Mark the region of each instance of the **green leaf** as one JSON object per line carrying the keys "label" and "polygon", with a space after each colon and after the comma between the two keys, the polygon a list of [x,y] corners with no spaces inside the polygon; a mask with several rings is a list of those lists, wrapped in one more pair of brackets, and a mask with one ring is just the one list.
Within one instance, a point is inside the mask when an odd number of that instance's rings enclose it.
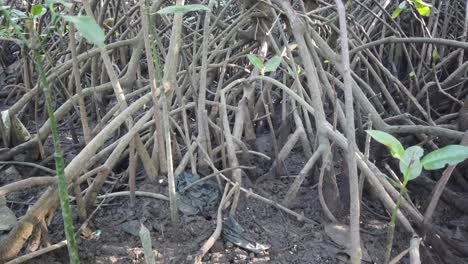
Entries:
{"label": "green leaf", "polygon": [[433,151],[422,158],[421,162],[425,170],[435,170],[440,169],[446,166],[446,164],[450,165],[454,165],[464,161],[466,159],[468,159],[468,147],[460,145],[450,145]]}
{"label": "green leaf", "polygon": [[422,6],[424,7],[420,7],[418,8],[417,6],[417,9],[418,13],[422,16],[426,16],[426,17],[430,15],[430,8],[426,6]]}
{"label": "green leaf", "polygon": [[[42,15],[43,14],[42,11],[43,13],[43,8],[41,4],[34,4],[31,8],[31,14],[34,16],[38,17]],[[44,10],[45,12],[45,9]]]}
{"label": "green leaf", "polygon": [[390,149],[391,154],[394,158],[401,159],[403,156],[405,151],[401,143],[396,138],[389,134],[385,132],[376,130],[367,130],[366,132],[375,140],[380,143],[386,146]]}
{"label": "green leaf", "polygon": [[406,9],[406,1],[404,1],[400,3],[398,7],[394,10],[391,16],[392,19],[394,19],[398,17],[401,13],[402,11]]}
{"label": "green leaf", "polygon": [[250,54],[248,54],[247,57],[250,63],[255,67],[260,70],[263,70],[264,68],[264,66],[262,62],[257,56]]}
{"label": "green leaf", "polygon": [[276,55],[270,59],[265,63],[265,72],[271,72],[276,71],[276,70],[280,64],[282,60],[282,58],[281,57]]}
{"label": "green leaf", "polygon": [[409,178],[406,180],[410,180],[414,179],[420,175],[422,171],[422,167],[421,160],[420,160],[424,153],[424,151],[421,147],[417,146],[412,146],[405,150],[405,151],[401,160],[400,158],[399,169],[400,167],[400,172]]}
{"label": "green leaf", "polygon": [[440,58],[440,54],[434,51],[432,56],[434,60],[439,60]]}
{"label": "green leaf", "polygon": [[423,1],[424,0],[411,0],[411,2],[416,8],[425,7],[432,7],[432,5]]}
{"label": "green leaf", "polygon": [[210,9],[206,6],[201,4],[188,4],[190,5],[176,6],[177,5],[170,6],[163,8],[156,12],[158,14],[167,14],[184,13],[194,11],[205,11]]}
{"label": "green leaf", "polygon": [[91,17],[87,16],[62,16],[67,21],[73,23],[80,34],[89,42],[99,47],[104,47],[105,34],[101,28]]}
{"label": "green leaf", "polygon": [[42,5],[40,4],[35,4],[37,5],[33,5],[31,8],[31,14],[33,14],[35,16],[39,16],[42,12]]}
{"label": "green leaf", "polygon": [[394,19],[398,17],[401,13],[403,10],[401,8],[397,7],[392,13],[391,18]]}
{"label": "green leaf", "polygon": [[15,20],[23,18],[27,18],[28,17],[27,14],[21,11],[16,9],[12,9],[11,12],[12,18]]}
{"label": "green leaf", "polygon": [[424,16],[429,16],[430,14],[430,9],[431,5],[421,0],[412,0],[412,2],[414,6],[417,10],[419,14],[419,15]]}
{"label": "green leaf", "polygon": [[409,77],[412,78],[415,76],[415,73],[416,72],[412,71],[409,73]]}

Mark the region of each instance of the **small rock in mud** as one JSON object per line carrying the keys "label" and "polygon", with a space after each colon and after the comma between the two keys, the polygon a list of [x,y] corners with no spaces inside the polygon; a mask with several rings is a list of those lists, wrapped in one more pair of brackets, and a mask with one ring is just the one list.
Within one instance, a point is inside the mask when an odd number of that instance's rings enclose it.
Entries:
{"label": "small rock in mud", "polygon": [[227,259],[225,254],[221,253],[213,253],[211,257],[212,264],[213,263],[228,263],[228,259]]}
{"label": "small rock in mud", "polygon": [[17,221],[17,219],[13,211],[6,205],[6,201],[4,197],[0,197],[0,232],[3,231],[8,231],[12,229],[16,225]]}
{"label": "small rock in mud", "polygon": [[121,227],[123,231],[134,236],[139,236],[140,226],[140,222],[136,220],[131,221],[125,222],[121,224]]}
{"label": "small rock in mud", "polygon": [[234,251],[236,254],[236,258],[240,259],[241,260],[245,260],[249,257],[248,256],[247,252],[239,248],[235,248]]}
{"label": "small rock in mud", "polygon": [[100,254],[109,255],[114,255],[123,256],[128,254],[128,249],[127,247],[123,247],[112,245],[102,245],[101,251]]}
{"label": "small rock in mud", "polygon": [[22,178],[20,173],[18,171],[14,166],[10,166],[4,170],[3,171],[3,167],[4,166],[0,167],[0,185],[3,185],[9,183],[14,182],[21,179]]}

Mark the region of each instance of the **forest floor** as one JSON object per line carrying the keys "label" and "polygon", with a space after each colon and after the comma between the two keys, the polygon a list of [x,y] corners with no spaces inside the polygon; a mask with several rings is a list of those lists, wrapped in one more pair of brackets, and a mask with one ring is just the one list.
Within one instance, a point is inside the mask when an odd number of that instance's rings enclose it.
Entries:
{"label": "forest floor", "polygon": [[[141,221],[150,230],[154,249],[157,253],[157,263],[192,263],[194,256],[216,227],[216,208],[202,215],[182,216],[179,224],[173,225],[170,221],[169,202],[152,198],[138,197],[134,208],[130,205],[128,196],[105,199],[91,219],[87,229],[89,235],[78,238],[79,252],[82,263],[145,263],[143,251],[138,231]],[[236,218],[245,231],[244,235],[251,241],[266,245],[270,248],[257,254],[241,248],[221,238],[216,243],[204,259],[204,263],[347,263],[348,257],[347,227],[326,222],[319,202],[316,185],[304,184],[290,208],[316,223],[306,223],[261,201],[242,195]],[[386,227],[389,220],[378,201],[364,199],[365,205],[362,209],[362,244],[364,252],[364,263],[381,263],[386,241]],[[274,201],[281,201],[293,180],[292,176],[261,181],[253,186],[247,177],[243,182],[254,192]],[[8,205],[19,218],[39,196],[43,189],[34,188],[21,192],[12,193],[6,197]],[[26,263],[68,263],[68,257],[65,246],[63,248],[33,259]],[[63,224],[60,212],[56,214],[49,228],[49,239],[52,244],[64,240]],[[137,190],[167,195],[167,184],[150,183],[144,176],[137,183]],[[304,164],[304,158],[297,150],[286,160],[286,167],[290,175],[297,175]],[[11,174],[11,166],[3,165],[0,169],[0,186],[21,179],[21,168],[17,169],[18,175]],[[395,238],[394,255],[408,247],[410,237],[400,231]],[[257,137],[257,150],[267,152],[269,133]],[[252,161],[257,168],[256,174],[260,175],[266,172],[271,165],[259,159]],[[127,191],[126,184],[116,185],[113,191]],[[335,167],[337,175],[343,174],[338,163]],[[341,222],[346,223],[348,219],[341,217]],[[69,152],[71,158],[74,152]]]}

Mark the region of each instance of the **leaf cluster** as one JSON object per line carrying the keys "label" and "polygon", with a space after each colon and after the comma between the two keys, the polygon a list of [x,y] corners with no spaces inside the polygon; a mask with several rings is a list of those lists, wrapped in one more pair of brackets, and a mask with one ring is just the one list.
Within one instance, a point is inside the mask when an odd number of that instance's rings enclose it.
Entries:
{"label": "leaf cluster", "polygon": [[248,53],[247,57],[250,63],[255,67],[260,70],[262,75],[266,73],[276,71],[282,60],[283,59],[279,56],[275,55],[264,64],[263,63],[260,58],[254,55]]}
{"label": "leaf cluster", "polygon": [[426,17],[430,15],[432,6],[422,0],[403,0],[393,12],[391,16],[394,19],[398,17],[402,12],[408,8],[408,3],[416,9],[419,15],[424,16]]}
{"label": "leaf cluster", "polygon": [[449,145],[431,152],[424,156],[424,150],[418,146],[412,146],[406,149],[405,149],[398,139],[391,135],[385,132],[377,130],[367,130],[367,133],[376,141],[384,145],[389,149],[392,156],[400,161],[399,166],[400,171],[405,177],[407,181],[414,179],[420,175],[423,168],[426,170],[435,170],[440,169],[447,165],[455,165],[468,159],[468,147],[460,145]]}

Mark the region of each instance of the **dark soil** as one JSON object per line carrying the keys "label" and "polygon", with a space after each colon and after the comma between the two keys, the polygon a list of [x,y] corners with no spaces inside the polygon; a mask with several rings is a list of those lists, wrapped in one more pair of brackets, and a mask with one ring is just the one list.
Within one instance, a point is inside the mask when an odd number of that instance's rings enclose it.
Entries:
{"label": "dark soil", "polygon": [[[141,222],[151,231],[153,248],[157,254],[157,263],[192,263],[195,255],[214,230],[216,225],[216,208],[201,215],[193,216],[181,216],[180,224],[174,225],[170,223],[169,202],[150,198],[137,197],[136,206],[131,206],[127,196],[106,199],[91,219],[85,235],[81,235],[78,240],[80,258],[82,263],[145,263],[144,255],[138,231]],[[310,224],[299,221],[292,216],[261,201],[242,195],[236,219],[245,230],[245,235],[249,240],[270,246],[269,249],[257,254],[242,249],[223,239],[219,239],[204,259],[204,263],[347,263],[349,257],[346,251],[347,242],[337,243],[324,231],[328,223],[322,212],[315,183],[316,175],[310,175],[302,187],[290,208],[317,223]],[[266,179],[255,184],[251,183],[270,169],[272,163],[256,156],[250,161],[257,169],[244,178],[244,187],[251,188],[254,192],[274,201],[281,202],[295,176],[300,172],[306,161],[299,146],[296,147],[285,162],[286,175]],[[363,263],[382,263],[386,240],[386,229],[389,218],[382,205],[367,192],[363,197],[361,220],[361,235],[363,250],[367,253]],[[29,206],[37,200],[44,189],[39,187],[7,195],[8,206],[20,217],[25,214]],[[459,237],[468,235],[463,229],[455,228],[453,223],[463,217],[441,201],[434,218],[437,224],[448,227],[448,233]],[[17,173],[6,173],[14,166],[4,165],[0,167],[0,186],[25,178],[31,173],[30,168],[15,166]],[[26,263],[69,263],[66,247],[30,260]],[[65,239],[61,214],[57,212],[49,228],[49,237],[51,245]],[[138,190],[167,195],[167,183],[151,183],[141,174],[137,183]],[[336,156],[335,169],[344,205],[346,204],[347,172]],[[253,148],[272,157],[270,134],[259,133]],[[430,194],[422,187],[415,185],[410,187],[412,198],[419,207],[424,206]],[[409,247],[410,235],[399,230],[395,238],[393,255],[397,254]],[[115,178],[118,183],[114,185],[108,184],[103,188],[107,191],[127,191],[126,180]],[[79,150],[71,144],[67,144],[70,150],[66,159],[70,161]],[[349,218],[337,216],[342,224],[348,223]],[[345,205],[342,215],[348,215],[348,210]],[[409,263],[408,258],[403,258],[402,263]],[[79,226],[75,217],[75,229]],[[45,146],[51,152],[51,146]]]}
{"label": "dark soil", "polygon": [[[158,263],[192,263],[193,257],[207,238],[211,235],[215,228],[215,214],[210,219],[202,216],[188,217],[182,217],[180,225],[174,225],[170,223],[168,202],[149,198],[138,198],[136,208],[130,208],[127,197],[110,200],[97,213],[93,219],[90,227],[92,231],[100,230],[100,236],[87,240],[83,238],[79,239],[80,257],[83,263],[144,263],[144,255],[139,237],[128,233],[126,225],[143,221],[145,226],[151,231],[153,247],[158,253]],[[252,253],[234,246],[230,243],[222,240],[216,243],[204,259],[205,263],[339,263],[337,257],[344,257],[340,253],[342,249],[330,240],[324,232],[322,225],[305,224],[296,220],[288,215],[259,201],[250,198],[242,197],[241,204],[238,210],[237,220],[245,229],[250,240],[271,246],[270,250],[257,254]],[[306,217],[322,222],[321,209],[316,195],[316,191],[305,187],[300,194],[295,211],[304,213]],[[371,256],[381,256],[385,242],[385,237],[380,230],[373,229],[372,224],[382,229],[384,222],[369,216],[367,227],[377,234],[363,234],[364,245]],[[65,248],[29,261],[28,263],[66,263],[68,255]],[[275,193],[276,201],[286,190],[287,185],[280,181],[264,183],[261,187],[268,193]],[[60,214],[58,214],[49,230],[54,243],[64,238]],[[145,184],[139,189],[156,192],[155,188],[164,193],[164,187]],[[379,259],[374,259],[373,263],[380,263]]]}
{"label": "dark soil", "polygon": [[[130,206],[128,196],[107,199],[92,218],[87,230],[89,234],[78,239],[80,256],[82,263],[145,263],[141,242],[138,236],[138,228],[141,221],[151,232],[153,248],[157,253],[158,263],[192,263],[194,256],[215,229],[216,221],[216,210],[212,210],[202,216],[182,216],[180,224],[174,225],[170,222],[169,205],[167,201],[138,197],[134,207]],[[308,224],[299,221],[290,215],[258,200],[242,195],[236,219],[245,230],[245,235],[249,240],[271,246],[268,250],[256,254],[237,247],[223,239],[218,241],[204,259],[205,263],[346,263],[348,258],[345,248],[329,238],[323,227],[328,224],[322,214],[315,185],[305,184],[301,189],[291,209],[318,223]],[[366,263],[381,263],[386,240],[385,229],[388,219],[380,204],[366,199],[362,212],[362,238],[364,250],[371,256]],[[281,201],[294,177],[281,177],[263,181],[252,187],[253,191],[275,201]],[[27,211],[27,205],[15,203],[18,201],[27,201],[31,203],[39,197],[39,189],[31,189],[26,192],[10,194],[7,198],[18,217]],[[65,247],[32,260],[26,263],[68,263],[68,257]],[[290,175],[297,175],[305,161],[299,148],[286,160],[286,168]],[[58,211],[49,229],[50,243],[56,243],[64,239],[62,219]],[[138,190],[166,194],[168,187],[164,184],[154,184],[142,178],[138,183]],[[406,235],[397,234],[394,251],[398,253],[408,247],[410,238]],[[266,172],[270,164],[259,159],[251,160],[257,167],[257,174]],[[260,136],[257,143],[257,149],[261,150],[262,145],[267,142],[266,136]],[[346,173],[337,171],[338,177],[344,177]],[[349,219],[340,219],[345,224]],[[122,186],[120,190],[126,190],[126,186]]]}

